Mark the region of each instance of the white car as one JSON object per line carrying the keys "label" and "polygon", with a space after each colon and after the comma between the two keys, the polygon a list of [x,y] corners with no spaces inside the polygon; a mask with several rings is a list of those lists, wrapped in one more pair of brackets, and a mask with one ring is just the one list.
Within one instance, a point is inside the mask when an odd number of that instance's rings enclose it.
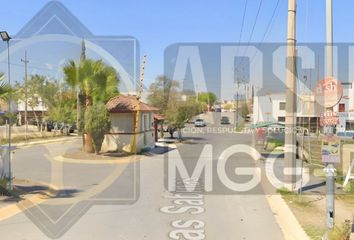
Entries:
{"label": "white car", "polygon": [[194,123],[195,127],[205,127],[206,125],[205,121],[202,119],[196,119]]}

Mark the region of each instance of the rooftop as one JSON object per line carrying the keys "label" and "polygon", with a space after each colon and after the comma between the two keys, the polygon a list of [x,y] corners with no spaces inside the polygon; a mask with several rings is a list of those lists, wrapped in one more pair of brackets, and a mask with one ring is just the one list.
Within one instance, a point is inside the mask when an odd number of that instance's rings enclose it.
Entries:
{"label": "rooftop", "polygon": [[121,95],[114,97],[109,100],[106,105],[107,109],[110,113],[130,113],[135,112],[138,110],[138,106],[140,107],[139,110],[143,112],[155,112],[159,111],[159,109],[143,102],[137,100],[136,96],[130,95]]}

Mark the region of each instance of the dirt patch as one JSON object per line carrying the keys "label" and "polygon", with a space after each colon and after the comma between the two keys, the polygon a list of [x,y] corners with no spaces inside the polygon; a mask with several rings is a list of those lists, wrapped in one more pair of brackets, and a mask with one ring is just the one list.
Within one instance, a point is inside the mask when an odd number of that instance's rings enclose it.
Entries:
{"label": "dirt patch", "polygon": [[81,160],[117,160],[126,157],[132,156],[132,155],[125,152],[116,152],[99,154],[95,154],[83,152],[79,150],[71,152],[69,152],[64,154],[63,157],[65,158]]}
{"label": "dirt patch", "polygon": [[[326,200],[324,195],[318,194],[305,194],[300,197],[296,194],[288,192],[281,192],[282,197],[291,209],[297,219],[307,234],[311,239],[317,240],[321,240],[323,235],[326,233],[326,221],[325,206]],[[354,205],[345,201],[341,197],[337,197],[335,202],[336,206],[336,210],[335,221],[336,225],[334,229],[331,233],[331,240],[337,240],[348,239],[343,235],[346,235],[348,231],[349,221],[352,220]]]}

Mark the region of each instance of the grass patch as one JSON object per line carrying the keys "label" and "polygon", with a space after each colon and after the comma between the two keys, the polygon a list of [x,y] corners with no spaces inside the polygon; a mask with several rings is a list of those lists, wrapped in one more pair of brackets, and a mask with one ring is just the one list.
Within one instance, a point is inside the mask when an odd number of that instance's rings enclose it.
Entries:
{"label": "grass patch", "polygon": [[277,192],[280,193],[284,200],[289,204],[294,205],[298,207],[305,207],[307,208],[312,206],[312,204],[303,194],[301,197],[297,194],[293,192],[292,192],[285,188],[280,188],[282,189],[278,189]]}
{"label": "grass patch", "polygon": [[267,139],[266,148],[267,151],[272,151],[278,147],[284,146],[284,142],[283,140],[275,139]]}
{"label": "grass patch", "polygon": [[350,239],[351,229],[351,224],[349,220],[346,220],[345,222],[338,226],[335,226],[333,230],[329,232],[329,239],[332,240],[348,240]]}
{"label": "grass patch", "polygon": [[[52,139],[64,137],[67,136],[64,134],[59,134],[55,135],[51,135],[35,136],[29,136],[27,137],[27,141],[44,140],[48,139]],[[13,143],[17,143],[26,141],[26,138],[23,136],[15,136],[11,138],[11,142]],[[0,145],[8,144],[8,139],[0,139]]]}
{"label": "grass patch", "polygon": [[326,230],[326,228],[317,226],[309,225],[308,226],[304,226],[303,228],[306,233],[310,238],[310,239],[315,240],[322,240],[322,236],[325,234]]}

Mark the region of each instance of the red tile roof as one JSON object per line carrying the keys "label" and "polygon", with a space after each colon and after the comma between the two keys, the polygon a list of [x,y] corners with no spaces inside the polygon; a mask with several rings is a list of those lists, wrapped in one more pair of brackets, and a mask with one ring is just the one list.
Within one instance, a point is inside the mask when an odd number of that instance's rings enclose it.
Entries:
{"label": "red tile roof", "polygon": [[[128,95],[128,96],[124,95],[120,95],[110,99],[106,104],[106,106],[107,110],[111,113],[128,113],[135,112],[137,111],[138,101],[135,96]],[[147,104],[143,102],[139,102],[140,110],[140,111],[147,112],[155,112],[159,111],[159,109]]]}

